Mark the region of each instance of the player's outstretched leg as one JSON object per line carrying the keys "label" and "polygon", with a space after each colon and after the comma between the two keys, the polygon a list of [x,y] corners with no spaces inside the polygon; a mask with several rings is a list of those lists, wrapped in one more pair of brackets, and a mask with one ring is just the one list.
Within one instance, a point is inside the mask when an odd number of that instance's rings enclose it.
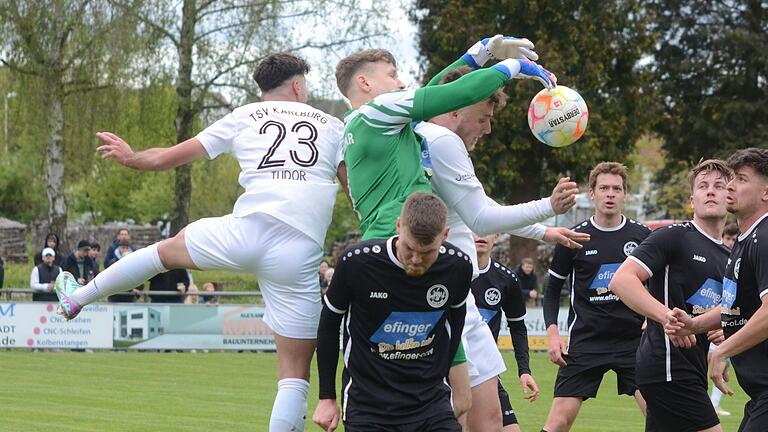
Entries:
{"label": "player's outstretched leg", "polygon": [[60,274],[55,283],[55,290],[59,298],[59,307],[58,312],[68,320],[73,319],[83,307],[109,295],[127,291],[143,283],[157,274],[176,268],[196,268],[187,251],[184,238],[183,230],[174,237],[138,250],[124,257],[100,273],[92,280],[82,287],[74,281],[71,274],[67,273]]}

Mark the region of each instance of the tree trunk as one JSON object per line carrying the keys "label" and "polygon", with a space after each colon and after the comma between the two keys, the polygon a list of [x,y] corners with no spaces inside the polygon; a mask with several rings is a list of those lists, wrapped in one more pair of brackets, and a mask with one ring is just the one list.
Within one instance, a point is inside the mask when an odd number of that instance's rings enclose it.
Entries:
{"label": "tree trunk", "polygon": [[49,132],[47,149],[46,178],[46,188],[48,203],[48,216],[49,230],[59,235],[63,248],[69,244],[66,232],[67,218],[67,206],[64,192],[65,186],[64,144],[63,137],[64,118],[63,114],[64,92],[56,77],[46,77],[46,102],[45,100]]}
{"label": "tree trunk", "polygon": [[[192,123],[196,113],[192,99],[192,78],[193,60],[192,55],[195,32],[196,16],[195,0],[184,0],[182,15],[182,24],[178,49],[179,53],[178,76],[176,86],[176,90],[178,97],[178,107],[175,121],[177,142],[183,142],[191,137],[192,129]],[[171,235],[175,235],[189,223],[189,211],[192,187],[191,178],[191,166],[188,164],[175,168],[175,207],[173,219],[171,223]]]}

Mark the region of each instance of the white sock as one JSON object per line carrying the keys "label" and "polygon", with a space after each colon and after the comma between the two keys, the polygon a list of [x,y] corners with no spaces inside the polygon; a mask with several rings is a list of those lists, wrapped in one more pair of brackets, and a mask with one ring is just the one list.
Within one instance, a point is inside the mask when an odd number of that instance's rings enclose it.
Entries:
{"label": "white sock", "polygon": [[114,294],[125,292],[142,284],[152,277],[167,270],[162,264],[159,256],[157,243],[130,254],[120,259],[100,273],[84,286],[73,293],[72,298],[78,305],[84,306],[104,297]]}
{"label": "white sock", "polygon": [[273,405],[270,422],[270,432],[279,432],[300,431],[304,431],[305,416],[307,409],[307,398],[310,385],[308,381],[302,379],[292,378],[287,378],[278,381],[278,392]]}
{"label": "white sock", "polygon": [[711,401],[714,407],[718,407],[723,395],[721,391],[715,386],[713,384],[713,387],[711,397]]}

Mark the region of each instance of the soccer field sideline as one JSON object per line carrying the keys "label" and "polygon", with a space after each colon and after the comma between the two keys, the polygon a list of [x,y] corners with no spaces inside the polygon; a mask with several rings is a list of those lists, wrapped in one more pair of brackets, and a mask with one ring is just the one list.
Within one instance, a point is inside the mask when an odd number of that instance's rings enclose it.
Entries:
{"label": "soccer field sideline", "polygon": [[[271,405],[276,392],[276,357],[274,353],[171,353],[97,352],[93,354],[70,352],[37,352],[9,350],[0,352],[0,366],[2,381],[0,431],[131,431],[142,430],[165,431],[267,431]],[[597,399],[586,402],[572,430],[585,432],[644,431],[643,420],[632,398],[615,396],[615,375],[609,372],[603,382]],[[507,372],[502,376],[523,430],[539,432],[549,410],[556,367],[548,361],[546,353],[534,352],[531,356],[531,367],[541,389],[540,399],[533,403],[524,401],[514,372]],[[724,431],[737,431],[746,397],[734,382],[735,398],[724,397],[722,406],[734,414],[723,419]],[[317,398],[316,370],[314,366],[306,431],[321,430],[310,422]],[[517,370],[512,353],[506,351],[503,356],[510,370]]]}

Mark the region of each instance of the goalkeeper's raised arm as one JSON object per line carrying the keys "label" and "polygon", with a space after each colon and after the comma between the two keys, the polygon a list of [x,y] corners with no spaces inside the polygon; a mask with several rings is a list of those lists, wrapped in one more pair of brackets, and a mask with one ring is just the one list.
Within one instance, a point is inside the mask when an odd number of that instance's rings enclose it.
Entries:
{"label": "goalkeeper's raised arm", "polygon": [[508,36],[504,36],[499,34],[489,38],[485,38],[477,42],[473,45],[458,59],[445,68],[429,81],[428,86],[435,85],[440,83],[444,74],[449,71],[461,66],[467,66],[477,69],[484,67],[491,60],[502,60],[520,58],[527,58],[533,61],[538,61],[538,54],[533,50],[534,46],[533,42],[525,38],[519,38]]}

